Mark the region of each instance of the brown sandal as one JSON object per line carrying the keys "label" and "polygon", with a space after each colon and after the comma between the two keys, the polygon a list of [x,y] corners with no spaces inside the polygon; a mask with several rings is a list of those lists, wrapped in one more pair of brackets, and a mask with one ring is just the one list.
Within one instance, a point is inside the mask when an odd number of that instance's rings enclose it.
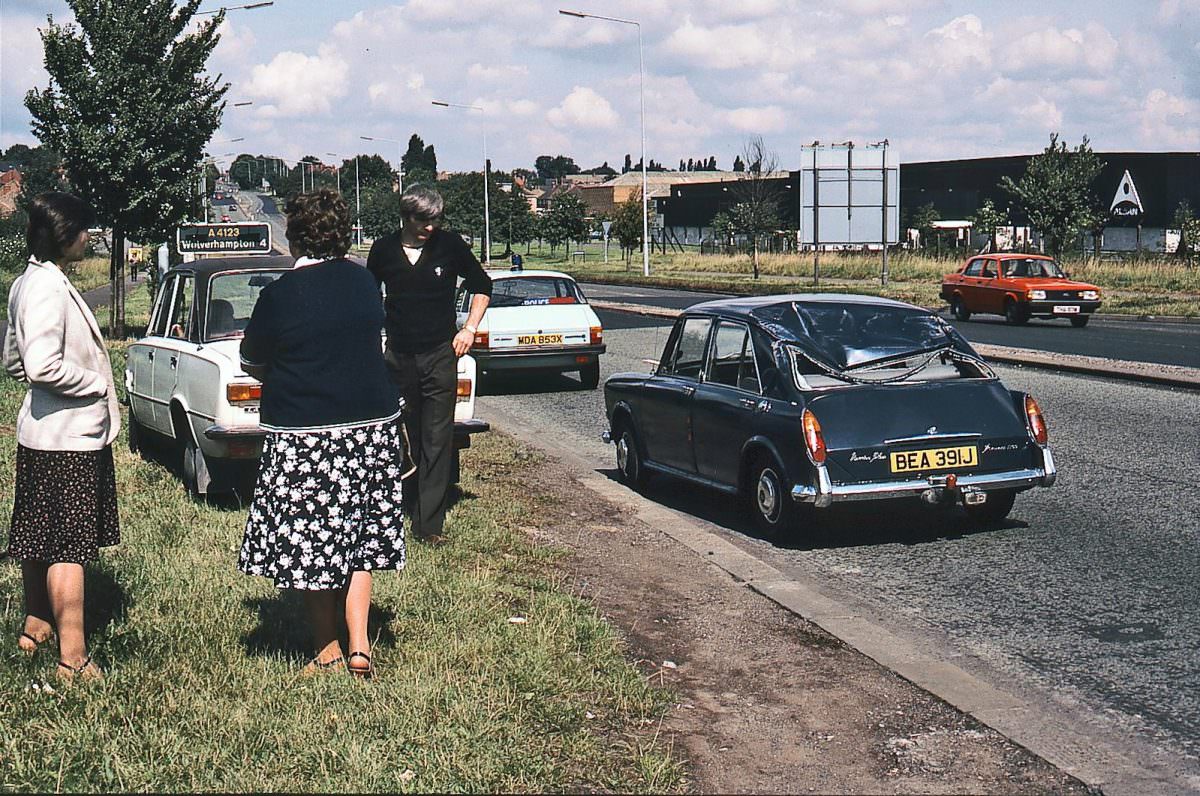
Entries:
{"label": "brown sandal", "polygon": [[327,661],[321,661],[316,658],[312,659],[301,671],[301,675],[306,677],[320,674],[344,665],[346,659],[340,655]]}
{"label": "brown sandal", "polygon": [[78,666],[73,666],[63,661],[59,661],[57,674],[60,679],[66,682],[83,681],[91,681],[102,680],[104,676],[103,671],[94,662],[91,656],[88,656],[83,663]]}
{"label": "brown sandal", "polygon": [[[18,643],[18,647],[21,651],[31,655],[36,654],[42,645],[51,641],[54,637],[53,630],[41,639],[23,630],[19,635]],[[24,639],[28,641],[32,646],[28,647],[22,645],[20,641]]]}
{"label": "brown sandal", "polygon": [[[371,658],[368,654],[361,652],[352,652],[349,657],[347,668],[350,674],[361,679],[368,680],[372,678],[374,672]],[[355,658],[364,659],[367,663],[366,667],[352,665]]]}

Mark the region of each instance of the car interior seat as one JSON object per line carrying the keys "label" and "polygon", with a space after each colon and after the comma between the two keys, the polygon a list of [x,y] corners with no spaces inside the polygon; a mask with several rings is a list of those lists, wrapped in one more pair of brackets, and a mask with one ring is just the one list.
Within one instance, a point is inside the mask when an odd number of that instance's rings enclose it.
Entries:
{"label": "car interior seat", "polygon": [[231,302],[221,299],[212,299],[209,306],[208,331],[209,336],[218,336],[240,331],[242,327],[235,316],[234,308]]}

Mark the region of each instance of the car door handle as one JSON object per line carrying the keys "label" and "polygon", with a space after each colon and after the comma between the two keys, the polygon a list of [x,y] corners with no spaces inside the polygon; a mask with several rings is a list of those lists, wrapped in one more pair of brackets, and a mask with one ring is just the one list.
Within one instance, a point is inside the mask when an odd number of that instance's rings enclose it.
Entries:
{"label": "car door handle", "polygon": [[754,399],[748,398],[739,399],[742,406],[747,409],[754,409],[758,403]]}
{"label": "car door handle", "polygon": [[148,350],[147,355],[148,360],[152,362],[153,362],[155,357],[154,355],[154,351],[152,350]]}
{"label": "car door handle", "polygon": [[697,389],[693,386],[687,386],[683,388],[683,392],[685,396],[689,397],[693,396]]}
{"label": "car door handle", "polygon": [[172,355],[169,360],[171,368],[176,368],[178,364],[178,356]]}

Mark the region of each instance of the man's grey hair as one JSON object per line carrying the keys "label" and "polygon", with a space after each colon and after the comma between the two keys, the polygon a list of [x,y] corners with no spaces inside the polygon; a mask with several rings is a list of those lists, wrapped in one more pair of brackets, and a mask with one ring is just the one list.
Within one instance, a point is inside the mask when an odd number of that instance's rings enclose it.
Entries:
{"label": "man's grey hair", "polygon": [[423,185],[416,185],[405,190],[399,201],[401,216],[407,218],[434,220],[442,217],[444,210],[444,200],[440,193],[433,189]]}

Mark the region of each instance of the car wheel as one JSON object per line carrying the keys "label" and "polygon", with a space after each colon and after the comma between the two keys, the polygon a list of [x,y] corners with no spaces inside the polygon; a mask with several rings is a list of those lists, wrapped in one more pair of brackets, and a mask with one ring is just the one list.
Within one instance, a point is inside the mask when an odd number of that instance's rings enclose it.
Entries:
{"label": "car wheel", "polygon": [[792,535],[796,528],[799,511],[789,492],[782,468],[770,456],[759,456],[752,464],[746,486],[746,496],[755,525],[763,538],[773,542],[783,541]]}
{"label": "car wheel", "polygon": [[968,321],[972,313],[966,308],[965,304],[960,296],[955,296],[951,301],[951,312],[956,319],[960,321]]}
{"label": "car wheel", "polygon": [[1071,325],[1076,328],[1082,328],[1086,326],[1090,320],[1090,316],[1084,315],[1080,315],[1069,318]]}
{"label": "car wheel", "polygon": [[1008,323],[1014,325],[1023,325],[1029,321],[1029,313],[1027,309],[1017,301],[1008,300],[1005,306],[1005,316]]}
{"label": "car wheel", "polygon": [[183,484],[189,495],[194,498],[200,498],[199,479],[197,458],[200,453],[193,439],[188,434],[180,447],[181,451],[181,469]]}
{"label": "car wheel", "polygon": [[600,371],[599,360],[584,366],[580,370],[580,377],[583,388],[589,390],[595,389],[599,386],[600,378]]}
{"label": "car wheel", "polygon": [[998,490],[987,492],[987,499],[985,503],[974,505],[968,505],[964,507],[968,517],[972,522],[982,525],[991,525],[999,523],[1006,519],[1014,506],[1016,495],[1016,490]]}
{"label": "car wheel", "polygon": [[626,420],[619,423],[616,428],[615,440],[617,469],[621,479],[627,486],[636,490],[642,489],[648,481],[636,434],[630,421]]}

